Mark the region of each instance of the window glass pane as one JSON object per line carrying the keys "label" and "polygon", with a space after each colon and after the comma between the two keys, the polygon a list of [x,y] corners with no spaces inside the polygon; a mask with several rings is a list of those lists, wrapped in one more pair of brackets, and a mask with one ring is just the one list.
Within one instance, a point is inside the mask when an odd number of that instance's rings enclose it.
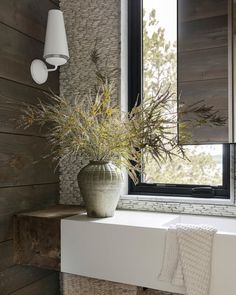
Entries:
{"label": "window glass pane", "polygon": [[161,167],[157,166],[155,161],[151,157],[147,157],[147,159],[144,164],[143,182],[147,183],[174,184],[182,184],[203,185],[218,186],[222,185],[222,174],[223,176],[222,165],[223,167],[222,158],[223,149],[222,145],[204,145],[200,146],[186,146],[186,154],[189,160],[188,161],[176,158],[172,161],[167,161],[160,166]]}
{"label": "window glass pane", "polygon": [[[143,98],[156,94],[160,87],[164,90],[169,87],[172,92],[177,93],[177,4],[177,0],[143,0]],[[222,145],[199,145],[197,146],[186,146],[186,153],[189,160],[182,160],[174,157],[172,161],[167,161],[159,167],[156,163],[150,156],[144,156],[142,181],[146,183],[169,184],[187,184],[200,185],[221,186],[223,181],[222,179],[223,169],[223,149]],[[177,108],[176,101],[169,106],[173,109],[174,114]]]}

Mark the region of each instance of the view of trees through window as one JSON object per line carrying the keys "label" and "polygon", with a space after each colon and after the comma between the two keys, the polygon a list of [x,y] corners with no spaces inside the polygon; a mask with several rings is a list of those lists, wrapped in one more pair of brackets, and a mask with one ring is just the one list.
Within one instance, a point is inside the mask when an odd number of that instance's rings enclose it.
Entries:
{"label": "view of trees through window", "polygon": [[[157,0],[153,1],[149,0],[143,0],[143,89],[144,97],[156,93],[159,88],[165,89],[171,86],[171,91],[177,93],[177,0]],[[167,161],[159,167],[151,157],[144,157],[142,181],[146,183],[184,184],[203,185],[218,186],[222,185],[223,156],[223,149],[222,145],[197,145],[195,146],[186,146],[186,155],[190,161],[175,158],[171,161]],[[171,106],[175,112],[177,106],[176,103]]]}

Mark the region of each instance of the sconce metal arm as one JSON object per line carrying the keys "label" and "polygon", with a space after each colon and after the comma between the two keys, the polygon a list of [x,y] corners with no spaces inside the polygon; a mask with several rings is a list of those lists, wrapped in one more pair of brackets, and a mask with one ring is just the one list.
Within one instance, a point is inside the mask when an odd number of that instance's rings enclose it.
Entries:
{"label": "sconce metal arm", "polygon": [[54,66],[54,68],[48,69],[46,70],[49,72],[56,71],[58,68],[58,66]]}

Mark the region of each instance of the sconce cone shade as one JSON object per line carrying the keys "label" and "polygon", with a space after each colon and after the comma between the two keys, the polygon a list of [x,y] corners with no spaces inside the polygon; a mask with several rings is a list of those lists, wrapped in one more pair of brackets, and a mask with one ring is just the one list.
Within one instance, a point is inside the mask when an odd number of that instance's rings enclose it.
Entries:
{"label": "sconce cone shade", "polygon": [[48,15],[46,34],[44,50],[44,58],[48,64],[54,65],[55,66],[59,66],[64,64],[68,61],[69,57],[68,47],[66,34],[64,22],[63,14],[60,10],[56,9],[51,9],[53,10],[49,10]]}

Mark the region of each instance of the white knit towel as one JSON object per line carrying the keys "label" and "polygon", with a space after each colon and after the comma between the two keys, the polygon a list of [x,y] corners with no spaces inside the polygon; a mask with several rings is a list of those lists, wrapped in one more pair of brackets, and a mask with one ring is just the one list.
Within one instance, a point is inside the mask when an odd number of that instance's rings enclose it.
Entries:
{"label": "white knit towel", "polygon": [[171,226],[167,232],[165,250],[162,269],[158,279],[172,283],[173,285],[184,286],[186,290],[186,295],[208,295],[211,275],[211,264],[213,240],[216,229],[207,225],[190,225],[178,224],[175,226]]}

